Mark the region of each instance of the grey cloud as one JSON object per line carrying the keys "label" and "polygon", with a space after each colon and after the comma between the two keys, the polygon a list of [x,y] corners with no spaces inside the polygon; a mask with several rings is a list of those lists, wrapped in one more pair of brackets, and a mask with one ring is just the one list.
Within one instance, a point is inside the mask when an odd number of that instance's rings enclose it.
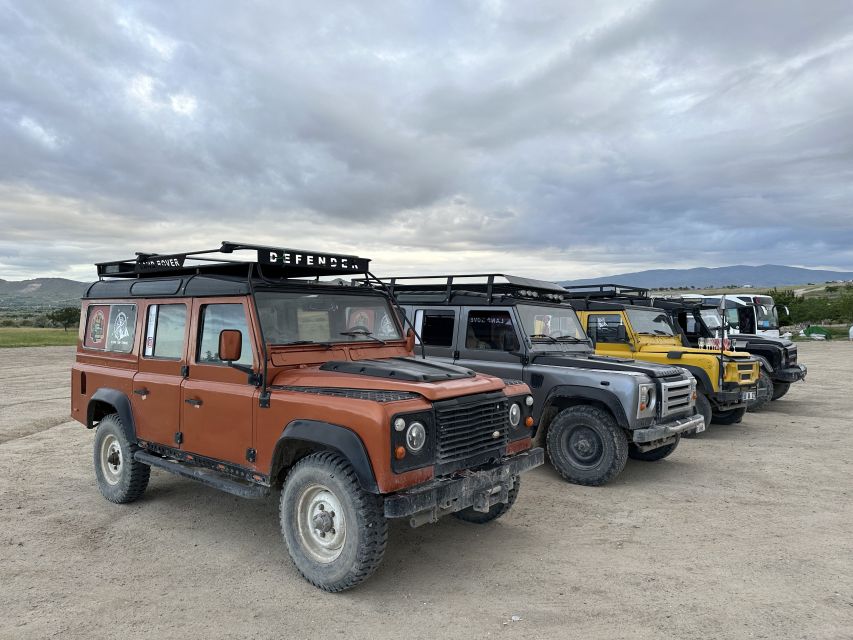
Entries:
{"label": "grey cloud", "polygon": [[[846,268],[853,266],[851,197],[853,146],[853,15],[843,2],[589,2],[379,3],[252,4],[251,9],[231,3],[63,3],[0,1],[0,225],[0,270],[31,273],[49,228],[59,237],[50,268],[85,264],[104,245],[124,256],[141,247],[208,246],[229,230],[256,241],[282,237],[290,244],[375,249],[393,269],[393,256],[436,255],[444,266],[470,271],[497,254],[553,277],[595,268],[603,272],[647,266],[780,262]],[[541,254],[541,268],[529,260]]]}

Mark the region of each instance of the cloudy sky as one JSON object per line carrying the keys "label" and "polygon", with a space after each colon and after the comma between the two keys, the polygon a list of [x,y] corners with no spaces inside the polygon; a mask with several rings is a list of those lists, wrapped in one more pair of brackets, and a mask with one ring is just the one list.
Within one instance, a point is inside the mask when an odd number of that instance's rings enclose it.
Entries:
{"label": "cloudy sky", "polygon": [[499,270],[550,278],[588,277],[644,268],[777,263],[853,270],[853,14],[849,2],[786,0],[473,2],[426,0],[419,2],[126,2],[0,0],[0,277],[11,280],[45,274],[91,279],[93,261],[128,257],[138,250],[157,252],[214,246],[225,239],[328,251],[339,250],[371,257],[378,274]]}

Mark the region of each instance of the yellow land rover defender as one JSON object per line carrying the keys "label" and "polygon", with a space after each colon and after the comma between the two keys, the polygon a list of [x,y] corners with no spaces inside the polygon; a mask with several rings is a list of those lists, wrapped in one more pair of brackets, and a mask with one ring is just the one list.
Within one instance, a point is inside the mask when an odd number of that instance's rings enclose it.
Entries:
{"label": "yellow land rover defender", "polygon": [[718,424],[733,424],[741,421],[749,403],[755,400],[760,369],[759,361],[747,353],[713,348],[709,349],[684,346],[679,333],[673,326],[667,313],[659,309],[632,303],[632,294],[640,295],[641,290],[619,285],[566,286],[569,293],[565,300],[577,311],[598,355],[619,356],[633,359],[680,366],[690,371],[697,380],[697,410],[704,415],[706,428],[711,421]]}

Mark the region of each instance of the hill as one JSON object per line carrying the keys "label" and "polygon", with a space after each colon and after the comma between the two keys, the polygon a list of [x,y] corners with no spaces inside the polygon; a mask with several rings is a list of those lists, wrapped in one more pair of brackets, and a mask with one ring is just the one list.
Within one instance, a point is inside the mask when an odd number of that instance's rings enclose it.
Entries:
{"label": "hill", "polygon": [[763,265],[757,266],[736,265],[716,268],[666,269],[658,269],[612,275],[583,279],[558,281],[559,284],[580,285],[602,283],[614,283],[654,289],[669,288],[714,288],[735,285],[739,287],[747,285],[758,288],[765,288],[777,286],[816,283],[839,280],[853,280],[853,272],[846,272],[811,269],[778,265]]}
{"label": "hill", "polygon": [[43,308],[67,306],[78,306],[81,298],[90,284],[62,278],[37,278],[32,280],[14,281],[0,280],[0,308],[5,309],[32,308]]}

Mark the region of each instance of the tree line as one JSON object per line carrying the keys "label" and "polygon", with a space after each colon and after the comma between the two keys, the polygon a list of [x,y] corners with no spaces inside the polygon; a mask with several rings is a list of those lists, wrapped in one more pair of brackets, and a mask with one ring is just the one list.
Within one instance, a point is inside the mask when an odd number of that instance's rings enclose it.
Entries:
{"label": "tree line", "polygon": [[[767,291],[764,295],[772,296],[779,312],[780,324],[784,325],[801,324],[846,324],[853,323],[853,285],[840,285],[836,286],[827,286],[822,296],[797,296],[793,290],[789,289]],[[787,306],[790,313],[786,315],[782,307]]]}

